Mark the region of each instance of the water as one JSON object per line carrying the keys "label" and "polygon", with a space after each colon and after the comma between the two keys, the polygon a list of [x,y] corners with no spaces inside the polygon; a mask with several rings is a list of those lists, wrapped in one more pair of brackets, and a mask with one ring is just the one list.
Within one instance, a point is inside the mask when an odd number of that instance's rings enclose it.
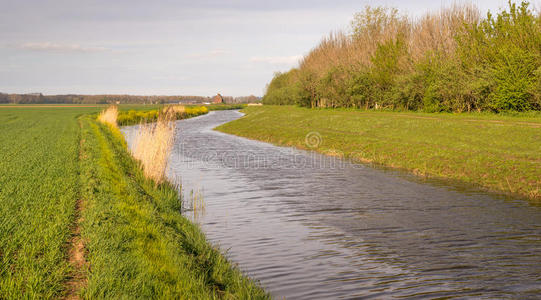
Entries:
{"label": "water", "polygon": [[184,214],[199,224],[211,242],[219,246],[246,274],[259,281],[275,298],[302,299],[395,298],[407,297],[418,298],[453,297],[466,298],[541,298],[541,209],[523,201],[500,198],[439,183],[422,183],[407,175],[391,171],[379,170],[304,151],[281,147],[224,134],[211,130],[220,124],[239,118],[241,113],[234,111],[220,111],[196,118],[180,121],[177,125],[177,141],[170,159],[169,178],[182,182],[186,201]]}

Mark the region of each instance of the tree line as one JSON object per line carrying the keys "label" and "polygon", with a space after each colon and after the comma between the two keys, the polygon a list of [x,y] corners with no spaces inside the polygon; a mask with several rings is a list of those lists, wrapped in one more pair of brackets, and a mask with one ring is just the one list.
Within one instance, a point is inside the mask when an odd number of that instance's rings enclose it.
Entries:
{"label": "tree line", "polygon": [[[40,93],[24,94],[12,94],[0,93],[0,103],[25,104],[114,104],[118,103],[123,104],[157,104],[178,103],[180,102],[190,104],[199,104],[211,102],[212,97],[198,96],[148,96],[126,95],[77,95],[73,94],[67,95],[44,95]],[[252,96],[234,97],[229,96],[224,97],[225,103],[248,103],[261,101],[261,97]]]}
{"label": "tree line", "polygon": [[530,8],[529,2],[513,3],[509,1],[507,8],[495,14],[489,13],[482,18],[479,11],[474,5],[458,5],[425,15],[417,19],[412,19],[394,9],[381,7],[366,7],[364,11],[355,14],[349,30],[333,33],[326,37],[300,61],[299,66],[284,73],[276,73],[268,87],[262,103],[279,105],[292,104],[308,107],[347,107],[371,109],[394,109],[419,110],[432,112],[443,111],[463,112],[468,111],[518,111],[541,110],[541,14]]}

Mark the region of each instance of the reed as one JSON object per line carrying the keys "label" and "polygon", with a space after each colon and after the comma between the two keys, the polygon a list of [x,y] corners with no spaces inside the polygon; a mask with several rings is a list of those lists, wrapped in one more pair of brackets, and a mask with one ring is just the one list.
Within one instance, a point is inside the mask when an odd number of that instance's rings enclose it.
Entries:
{"label": "reed", "polygon": [[181,114],[186,112],[186,107],[182,105],[172,105],[164,107],[163,112],[166,114],[175,114],[179,113]]}
{"label": "reed", "polygon": [[165,178],[165,173],[169,156],[174,142],[175,123],[170,118],[160,117],[156,123],[141,124],[135,139],[132,154],[140,163],[144,174],[147,178],[152,179],[158,184],[162,183]]}
{"label": "reed", "polygon": [[132,149],[132,154],[135,159],[139,161],[145,177],[153,180],[158,184],[162,183],[165,179],[165,173],[167,168],[167,164],[174,141],[175,125],[174,121],[205,114],[209,111],[206,107],[187,107],[180,105],[172,105],[164,107],[160,110],[153,110],[145,112],[140,112],[130,111],[121,115],[119,119],[119,124],[129,124],[138,119],[140,123],[134,142]]}
{"label": "reed", "polygon": [[160,118],[168,120],[175,120],[184,119],[186,116],[186,107],[182,105],[168,105],[170,106],[165,106],[160,113]]}
{"label": "reed", "polygon": [[108,124],[112,126],[117,127],[118,110],[118,106],[109,106],[108,108],[103,111],[98,115],[98,119],[101,123]]}

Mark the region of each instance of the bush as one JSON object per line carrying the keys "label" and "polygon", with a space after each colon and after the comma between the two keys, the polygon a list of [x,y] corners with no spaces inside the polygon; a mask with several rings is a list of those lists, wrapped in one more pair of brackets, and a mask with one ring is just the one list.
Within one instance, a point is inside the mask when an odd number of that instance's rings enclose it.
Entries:
{"label": "bush", "polygon": [[276,73],[273,79],[267,88],[267,92],[261,101],[265,104],[280,105],[287,105],[298,104],[302,102],[300,98],[302,97],[300,84],[296,77],[298,71],[297,69],[293,69],[286,73]]}
{"label": "bush", "polygon": [[489,97],[491,106],[495,111],[508,110],[525,111],[534,108],[533,104],[534,98],[532,92],[536,83],[537,57],[526,51],[515,47],[511,49],[502,49],[500,54],[501,58],[494,63],[492,74],[494,82],[494,87]]}
{"label": "bush", "polygon": [[495,15],[490,13],[484,18],[480,18],[478,10],[473,6],[457,6],[427,15],[414,21],[400,14],[396,9],[376,8],[367,7],[363,12],[355,14],[351,27],[351,35],[340,32],[329,35],[302,60],[299,67],[284,73],[277,73],[268,86],[263,100],[265,104],[295,104],[307,107],[344,107],[404,109],[430,111],[514,111],[541,110],[541,18],[539,13],[530,9],[527,2],[517,4],[510,2],[508,8]]}

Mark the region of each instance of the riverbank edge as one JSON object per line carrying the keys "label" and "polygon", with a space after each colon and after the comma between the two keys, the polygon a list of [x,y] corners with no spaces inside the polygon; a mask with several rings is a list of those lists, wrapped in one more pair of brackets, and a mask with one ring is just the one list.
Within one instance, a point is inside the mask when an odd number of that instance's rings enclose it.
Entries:
{"label": "riverbank edge", "polygon": [[[378,168],[399,171],[414,176],[420,180],[433,180],[447,184],[465,186],[472,190],[476,190],[496,195],[523,199],[539,204],[541,200],[541,181],[538,180],[537,190],[532,187],[528,192],[515,192],[509,183],[509,178],[500,178],[499,187],[485,184],[481,181],[464,180],[450,176],[442,176],[427,168],[427,165],[410,168],[401,166],[400,161],[387,161],[379,159],[373,159],[359,155],[359,152],[348,152],[338,145],[323,147],[308,147],[308,138],[324,139],[317,131],[325,127],[313,128],[313,132],[308,133],[308,135],[296,136],[287,132],[291,128],[295,129],[302,126],[286,128],[284,124],[278,124],[280,120],[268,115],[264,116],[265,120],[274,123],[270,126],[265,126],[264,133],[256,132],[255,128],[264,124],[259,119],[265,113],[264,109],[283,108],[285,106],[277,106],[267,105],[263,107],[250,107],[239,111],[245,115],[236,120],[217,126],[214,130],[250,139],[269,143],[279,146],[292,147],[303,150],[312,151],[326,155],[338,157],[356,163]],[[499,122],[514,117],[504,116],[501,120],[495,121],[489,120],[490,116],[481,113],[480,117],[488,122]],[[334,110],[311,109],[288,106],[292,108],[313,112],[324,111],[330,112]],[[351,112],[368,113],[372,111],[349,110],[339,109],[338,112]],[[411,118],[428,119],[429,113],[420,113],[419,115]],[[387,114],[393,114],[394,112],[386,111],[380,112],[374,110],[373,114],[381,114],[382,118]],[[521,122],[526,125],[533,124],[537,128],[541,128],[541,123],[535,123]],[[318,134],[309,138],[310,133]]]}
{"label": "riverbank edge", "polygon": [[83,298],[124,297],[135,297],[168,298],[172,297],[266,299],[270,298],[260,286],[245,276],[221,254],[219,250],[211,245],[197,226],[181,215],[179,195],[174,186],[168,182],[158,185],[144,177],[138,164],[130,155],[123,137],[117,128],[98,123],[93,115],[84,115],[78,118],[81,125],[81,158],[80,162],[81,184],[81,195],[85,200],[85,206],[81,213],[81,235],[85,243],[85,257],[89,265],[85,270],[87,282],[78,295]]}
{"label": "riverbank edge", "polygon": [[219,105],[165,105],[150,109],[143,107],[136,109],[131,109],[127,110],[120,107],[117,123],[118,126],[125,126],[138,125],[142,123],[152,123],[157,121],[159,114],[169,107],[182,107],[182,111],[168,115],[173,120],[180,120],[194,117],[204,115],[211,111],[228,110],[236,110],[244,108],[248,106],[241,104],[223,104]]}

